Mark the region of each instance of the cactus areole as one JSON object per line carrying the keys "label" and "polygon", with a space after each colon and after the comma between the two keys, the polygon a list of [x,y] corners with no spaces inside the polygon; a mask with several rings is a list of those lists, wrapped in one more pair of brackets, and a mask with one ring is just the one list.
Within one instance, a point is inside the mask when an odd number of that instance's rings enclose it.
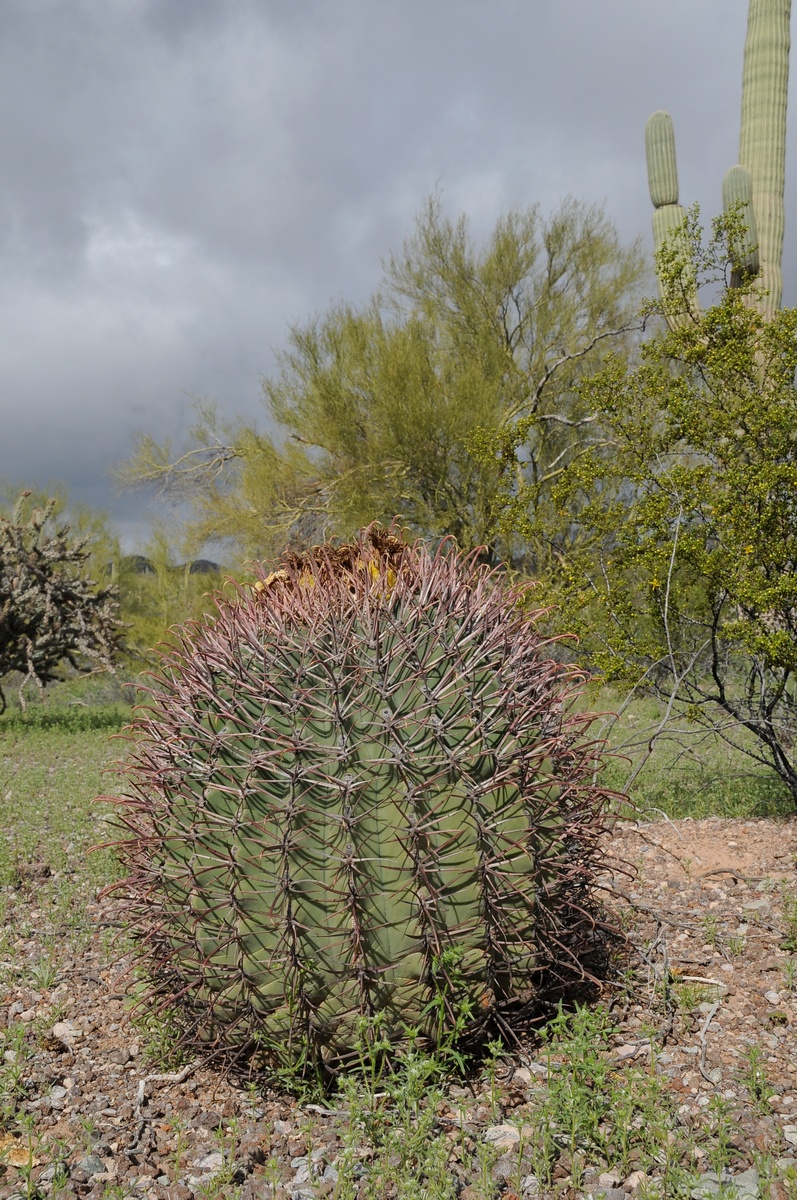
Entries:
{"label": "cactus areole", "polygon": [[[399,1041],[413,1025],[432,1041],[438,1028],[429,1002],[444,994],[448,1014],[469,1005],[474,1019],[534,1000],[542,973],[573,968],[595,922],[590,899],[607,793],[594,781],[600,747],[586,737],[591,718],[568,710],[579,676],[550,659],[551,648],[520,604],[524,594],[454,550],[405,545],[393,531],[370,527],[352,545],[285,557],[281,569],[218,601],[215,615],[179,631],[177,649],[167,650],[135,718],[123,796],[108,797],[125,832],[116,849],[130,874],[115,887],[140,947],[153,997],[181,1012],[192,1041],[247,1054],[254,1046],[281,1063],[340,1063],[353,1046],[358,1017],[380,1013],[390,1040]],[[455,973],[445,969],[453,948],[459,961]]]}

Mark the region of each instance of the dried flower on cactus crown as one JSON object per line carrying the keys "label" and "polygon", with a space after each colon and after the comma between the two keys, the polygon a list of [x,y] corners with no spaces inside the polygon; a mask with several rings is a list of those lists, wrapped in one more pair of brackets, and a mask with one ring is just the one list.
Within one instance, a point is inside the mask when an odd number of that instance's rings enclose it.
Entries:
{"label": "dried flower on cactus crown", "polygon": [[402,537],[400,529],[395,525],[385,528],[376,522],[364,530],[358,541],[337,546],[318,545],[300,554],[289,550],[282,555],[281,566],[253,585],[253,591],[262,594],[277,588],[310,588],[320,583],[367,571],[373,583],[383,576],[389,589],[393,587],[410,546]]}

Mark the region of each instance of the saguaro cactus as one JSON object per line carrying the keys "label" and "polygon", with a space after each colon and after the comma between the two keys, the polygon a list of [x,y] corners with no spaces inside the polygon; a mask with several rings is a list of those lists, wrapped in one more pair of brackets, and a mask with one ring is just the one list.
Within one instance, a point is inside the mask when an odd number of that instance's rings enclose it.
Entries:
{"label": "saguaro cactus", "polygon": [[758,230],[761,281],[767,293],[762,299],[763,310],[769,317],[780,307],[782,296],[782,251],[784,231],[784,197],[787,99],[789,65],[791,0],[750,0],[744,58],[739,162],[750,171],[752,186],[752,202]]}
{"label": "saguaro cactus", "polygon": [[645,132],[650,194],[654,207],[653,227],[655,247],[657,254],[669,247],[676,259],[679,270],[660,278],[660,291],[666,307],[670,324],[676,326],[689,321],[697,303],[697,287],[686,234],[686,211],[678,202],[678,182],[673,121],[666,111],[656,111],[648,119]]}
{"label": "saguaro cactus", "polygon": [[[741,216],[748,229],[741,245],[736,248],[732,285],[737,286],[754,274],[760,278],[761,290],[758,303],[764,315],[770,318],[782,303],[782,251],[784,228],[785,155],[791,0],[750,0],[744,55],[739,163],[730,169],[723,182],[723,206],[729,212],[741,204]],[[664,112],[655,112],[645,128],[650,195],[654,206],[654,237],[657,253],[667,245],[677,254],[685,233],[685,212],[679,205],[674,137],[671,118]],[[669,323],[675,328],[696,311],[688,272],[681,275],[681,289],[659,280]],[[679,305],[673,290],[682,292],[683,300]]]}

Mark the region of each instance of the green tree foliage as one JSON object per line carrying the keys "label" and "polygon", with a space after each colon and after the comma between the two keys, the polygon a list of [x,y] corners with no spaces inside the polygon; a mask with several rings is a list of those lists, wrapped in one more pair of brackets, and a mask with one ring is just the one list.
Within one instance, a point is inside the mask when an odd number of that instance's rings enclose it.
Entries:
{"label": "green tree foliage", "polygon": [[114,561],[114,572],[122,600],[124,618],[128,625],[126,641],[130,661],[139,667],[151,662],[153,647],[170,640],[172,627],[201,618],[206,613],[214,611],[211,593],[223,585],[222,570],[209,562],[187,560],[181,553],[172,531],[157,522],[152,534],[141,555],[121,556]]}
{"label": "green tree foliage", "polygon": [[[476,243],[464,218],[449,221],[435,198],[428,201],[401,253],[386,263],[382,289],[360,310],[342,302],[306,325],[293,327],[276,375],[263,383],[274,436],[243,420],[225,424],[211,407],[202,408],[188,451],[176,456],[169,445],[144,436],[121,475],[129,482],[151,483],[192,504],[195,540],[229,538],[244,555],[271,557],[288,545],[300,548],[397,515],[413,533],[433,538],[453,534],[464,549],[488,544],[491,556],[520,562],[518,539],[497,534],[506,489],[526,481],[544,495],[568,460],[599,439],[589,416],[579,405],[576,383],[599,366],[609,345],[627,339],[643,269],[639,246],[624,248],[602,210],[568,200],[548,219],[536,207],[504,216],[482,245]],[[522,446],[505,438],[523,420]]]}
{"label": "green tree foliage", "polygon": [[[111,669],[122,645],[117,588],[101,587],[83,573],[89,554],[84,540],[71,538],[69,526],[53,522],[55,499],[40,508],[29,505],[30,492],[22,492],[10,517],[0,516],[0,681],[13,672],[21,673],[20,699],[24,707],[24,686],[34,680],[40,688],[59,677],[59,668],[65,663],[82,672],[96,667]],[[5,710],[5,696],[0,686],[0,711]]]}
{"label": "green tree foliage", "polygon": [[577,512],[582,538],[560,557],[560,572],[549,583],[546,598],[560,604],[558,621],[582,637],[581,651],[602,675],[654,690],[692,720],[715,730],[778,773],[797,803],[797,766],[794,755],[797,709],[797,310],[780,310],[766,318],[753,291],[723,286],[735,267],[727,248],[741,241],[733,216],[717,219],[711,245],[702,253],[694,217],[689,228],[698,279],[721,290],[714,305],[673,331],[646,342],[634,370],[617,360],[581,386],[582,398],[612,435],[612,454],[585,456],[560,483],[556,502]]}

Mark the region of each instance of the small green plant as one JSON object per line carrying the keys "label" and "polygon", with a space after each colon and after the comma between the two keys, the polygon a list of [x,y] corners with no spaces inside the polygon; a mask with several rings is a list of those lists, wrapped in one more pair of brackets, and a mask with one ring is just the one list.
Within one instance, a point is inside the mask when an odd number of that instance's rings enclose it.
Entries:
{"label": "small green plant", "polygon": [[51,953],[45,953],[29,968],[29,975],[38,987],[45,991],[50,989],[56,984],[59,974],[59,963],[56,957]]}
{"label": "small green plant", "polygon": [[768,1101],[776,1093],[767,1075],[763,1053],[759,1045],[754,1044],[749,1046],[744,1056],[746,1061],[746,1069],[740,1076],[741,1081],[747,1089],[751,1099],[758,1110],[766,1115],[770,1111]]}
{"label": "small green plant", "polygon": [[715,1095],[710,1098],[708,1113],[710,1124],[710,1143],[708,1153],[708,1157],[713,1170],[719,1175],[730,1165],[735,1124],[732,1119],[732,1112],[730,1103],[724,1096]]}
{"label": "small green plant", "polygon": [[[334,1195],[337,1200],[354,1200],[360,1177],[367,1170],[369,1196],[380,1197],[391,1184],[397,1196],[412,1198],[432,1197],[436,1200],[454,1200],[454,1180],[447,1166],[450,1148],[437,1126],[437,1109],[445,1101],[441,1082],[450,1066],[447,1057],[424,1051],[415,1040],[416,1031],[407,1030],[407,1044],[397,1053],[385,1056],[390,1044],[383,1036],[383,1022],[371,1018],[360,1021],[358,1036],[358,1069],[347,1074],[340,1082],[340,1097],[349,1114],[342,1152],[337,1159],[338,1178]],[[367,1168],[362,1160],[364,1148],[368,1157]]]}
{"label": "small green plant", "polygon": [[500,1121],[503,1115],[500,1106],[500,1091],[498,1087],[498,1069],[505,1049],[501,1040],[490,1040],[486,1046],[486,1060],[484,1070],[488,1083],[491,1121]]}
{"label": "small green plant", "polygon": [[715,991],[708,985],[687,981],[676,983],[673,989],[680,1011],[685,1014],[691,1013],[698,1009],[700,1004],[710,1000]]}
{"label": "small green plant", "polygon": [[797,957],[791,957],[783,964],[784,982],[787,989],[791,994],[795,989],[795,982],[797,978]]}
{"label": "small green plant", "polygon": [[10,1116],[17,1111],[19,1100],[26,1095],[24,1080],[31,1049],[27,1046],[25,1026],[20,1023],[13,1023],[6,1028],[0,1041],[0,1102],[4,1116]]}
{"label": "small green plant", "polygon": [[734,958],[740,957],[744,952],[746,948],[746,940],[744,936],[740,935],[735,935],[727,939],[726,946],[729,955]]}
{"label": "small green plant", "polygon": [[239,1169],[235,1161],[235,1153],[238,1142],[239,1130],[238,1121],[234,1119],[216,1131],[215,1139],[222,1156],[222,1164],[198,1190],[198,1194],[209,1199],[222,1196],[225,1200],[232,1200],[241,1193],[236,1189],[232,1190],[232,1186],[236,1181],[240,1183]]}
{"label": "small green plant", "polygon": [[711,914],[706,914],[703,919],[704,937],[705,944],[715,947],[718,941],[719,933],[717,916]]}

